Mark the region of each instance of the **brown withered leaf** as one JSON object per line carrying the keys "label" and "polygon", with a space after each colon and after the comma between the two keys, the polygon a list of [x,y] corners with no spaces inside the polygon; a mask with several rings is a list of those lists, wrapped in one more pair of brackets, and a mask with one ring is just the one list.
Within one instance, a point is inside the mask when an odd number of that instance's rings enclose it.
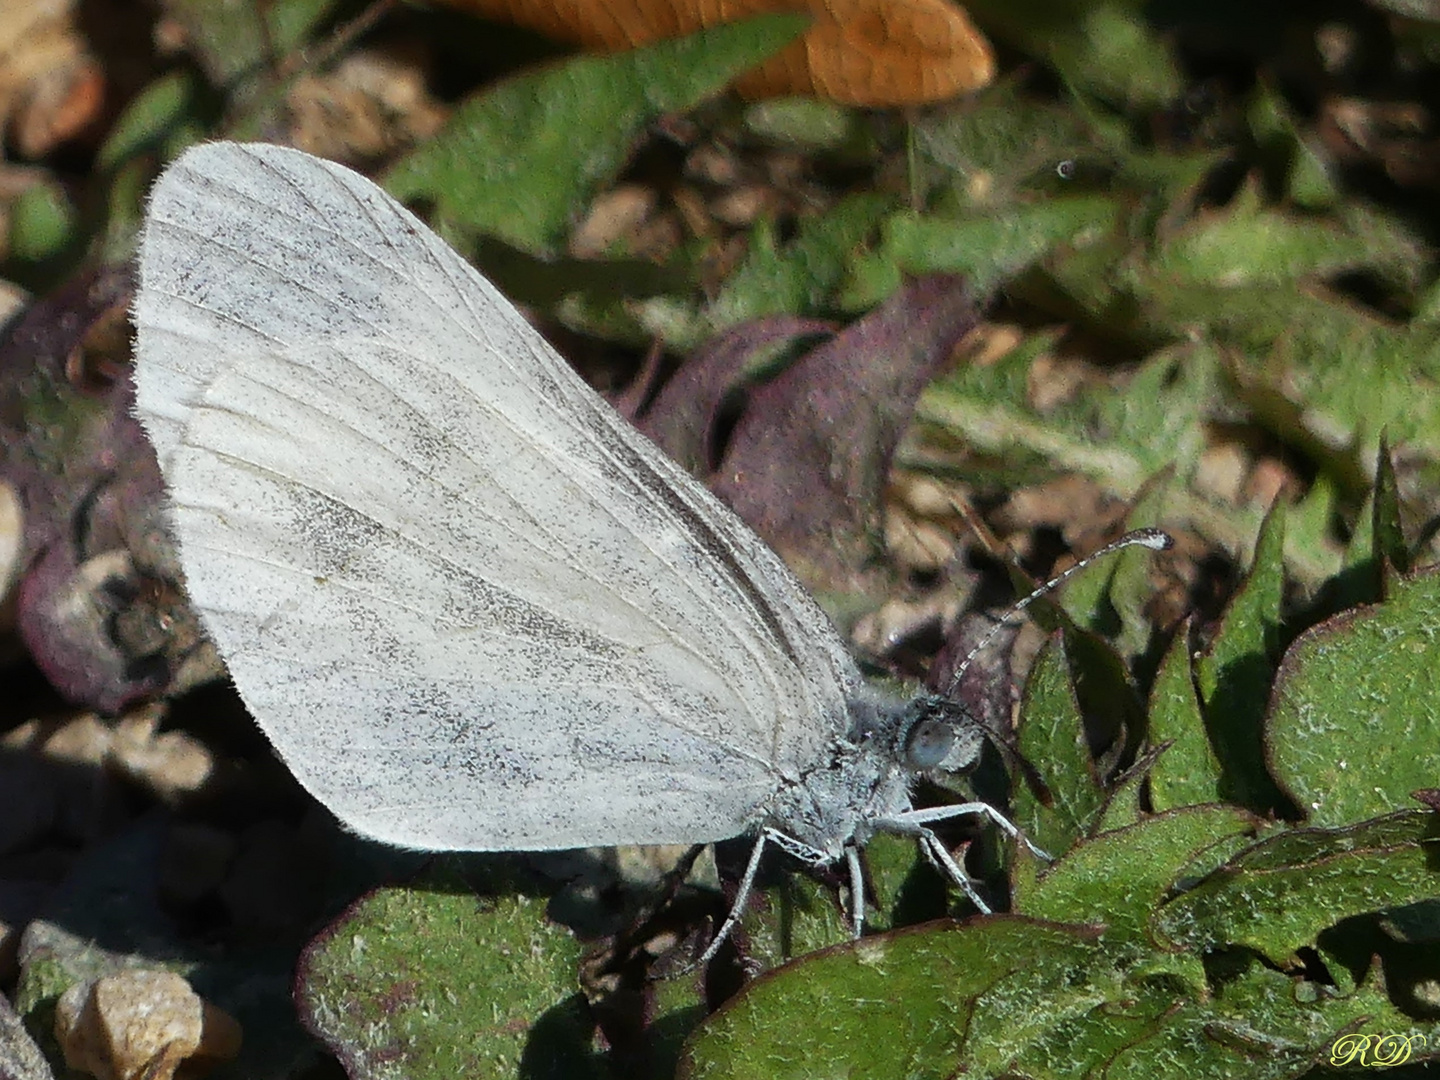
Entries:
{"label": "brown withered leaf", "polygon": [[961,8],[947,0],[445,0],[451,5],[492,19],[507,21],[595,51],[619,51],[694,32],[721,23],[773,12],[809,12],[815,21],[800,39],[738,80],[735,89],[749,98],[809,94],[846,104],[874,107],[908,105],[945,100],[989,84],[996,72],[992,47]]}
{"label": "brown withered leaf", "polygon": [[91,54],[79,27],[80,5],[69,0],[8,0],[0,6],[0,126],[22,159],[37,160],[51,153],[58,145],[84,135],[96,136],[104,116],[107,81],[103,67]]}

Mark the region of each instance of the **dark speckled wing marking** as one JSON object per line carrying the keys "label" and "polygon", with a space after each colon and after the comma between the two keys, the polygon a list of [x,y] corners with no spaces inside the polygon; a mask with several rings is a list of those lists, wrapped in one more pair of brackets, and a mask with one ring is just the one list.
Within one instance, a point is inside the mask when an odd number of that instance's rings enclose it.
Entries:
{"label": "dark speckled wing marking", "polygon": [[772,552],[712,496],[630,428],[573,373],[491,285],[381,190],[348,170],[281,147],[216,143],[188,151],[156,184],[141,248],[137,325],[137,405],[168,480],[190,593],[256,718],[300,780],[355,830],[403,846],[454,849],[532,849],[629,842],[696,842],[733,836],[752,824],[769,796],[826,758],[859,678],[836,632]]}

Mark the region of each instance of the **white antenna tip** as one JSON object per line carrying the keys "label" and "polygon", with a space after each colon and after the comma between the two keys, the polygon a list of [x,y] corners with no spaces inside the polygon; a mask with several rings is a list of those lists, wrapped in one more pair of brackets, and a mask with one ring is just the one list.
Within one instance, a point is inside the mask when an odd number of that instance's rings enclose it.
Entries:
{"label": "white antenna tip", "polygon": [[1157,528],[1141,528],[1126,534],[1116,543],[1126,545],[1137,544],[1156,551],[1168,550],[1174,546],[1174,539],[1167,533]]}

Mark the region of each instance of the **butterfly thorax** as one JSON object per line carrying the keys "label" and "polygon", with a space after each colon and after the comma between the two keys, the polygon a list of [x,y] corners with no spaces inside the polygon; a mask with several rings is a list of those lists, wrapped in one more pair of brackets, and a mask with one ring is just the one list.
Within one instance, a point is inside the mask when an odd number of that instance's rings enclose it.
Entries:
{"label": "butterfly thorax", "polygon": [[917,772],[903,756],[905,708],[866,693],[851,700],[851,726],[844,736],[833,739],[823,759],[779,790],[766,804],[763,823],[833,860],[841,858],[848,843],[863,845],[877,830],[877,824],[911,809],[910,791]]}

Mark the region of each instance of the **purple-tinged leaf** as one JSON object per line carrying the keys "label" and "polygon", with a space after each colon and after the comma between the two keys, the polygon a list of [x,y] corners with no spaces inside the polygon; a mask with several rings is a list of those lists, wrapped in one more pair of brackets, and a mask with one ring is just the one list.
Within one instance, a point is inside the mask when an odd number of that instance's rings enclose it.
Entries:
{"label": "purple-tinged leaf", "polygon": [[729,408],[757,351],[800,334],[824,330],[824,323],[775,317],[729,331],[691,361],[660,395],[641,421],[642,428],[681,462],[703,474],[711,486],[817,590],[852,591],[863,587],[881,534],[882,491],[893,455],[920,392],[948,360],[956,343],[978,321],[975,303],[958,276],[936,274],[911,281],[875,311],[795,361],[776,377],[752,389],[724,446],[718,446]]}
{"label": "purple-tinged leaf", "polygon": [[4,429],[0,471],[20,496],[25,523],[17,606],[18,629],[37,666],[68,700],[109,712],[166,688],[198,640],[198,632],[178,589],[179,572],[162,523],[162,485],[153,454],[131,412],[131,389],[122,361],[128,331],[125,316],[131,284],[127,272],[112,270],[82,277],[28,309],[0,340],[0,424]]}

